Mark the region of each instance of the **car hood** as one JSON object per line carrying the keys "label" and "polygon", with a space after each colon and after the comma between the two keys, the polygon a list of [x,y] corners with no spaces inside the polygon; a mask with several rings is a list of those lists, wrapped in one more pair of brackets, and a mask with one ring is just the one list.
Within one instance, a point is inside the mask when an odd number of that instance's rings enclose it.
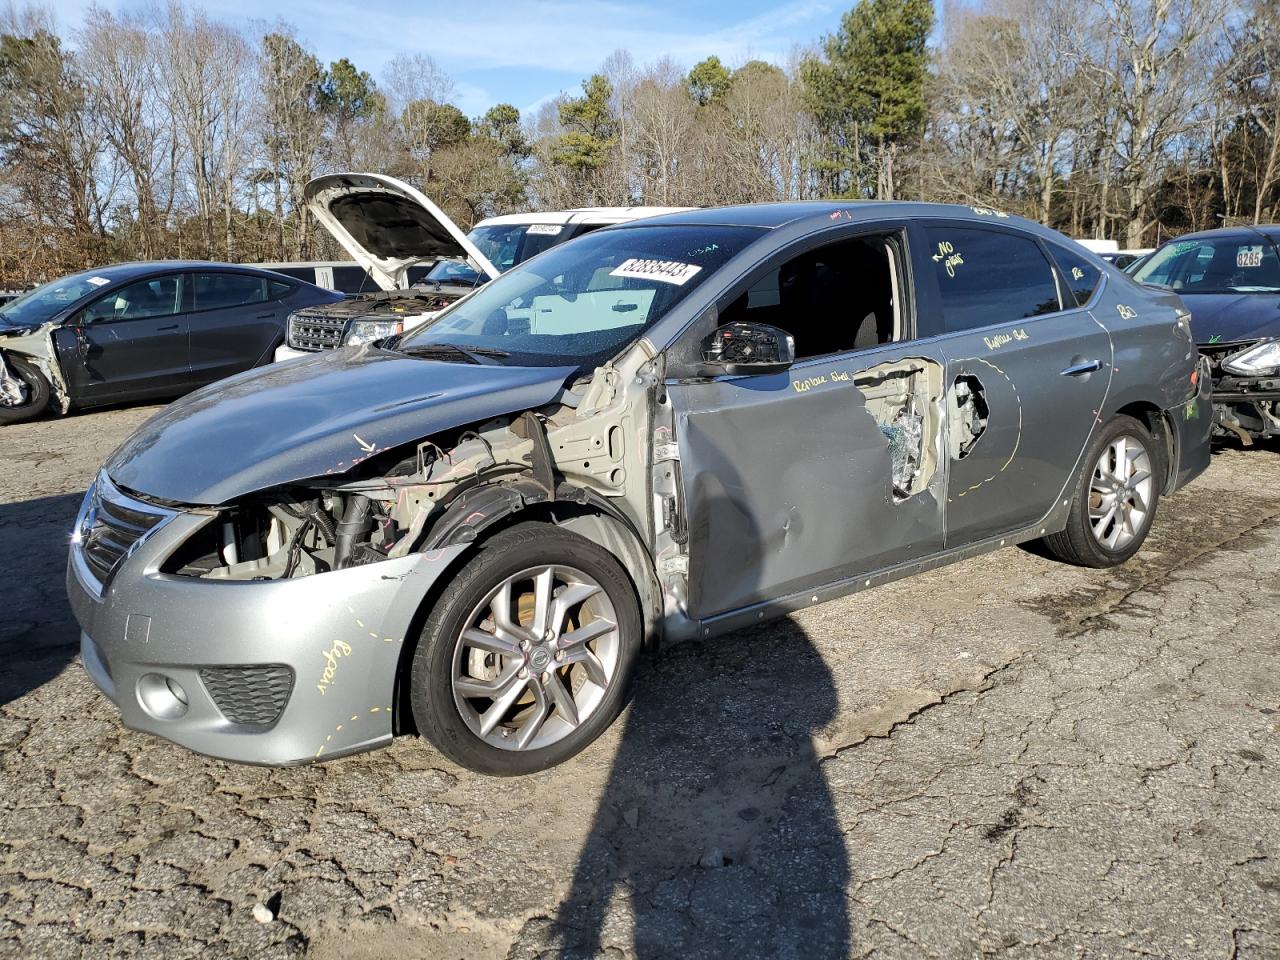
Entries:
{"label": "car hood", "polygon": [[408,287],[407,272],[410,266],[443,258],[467,260],[474,269],[492,279],[499,273],[474,243],[439,207],[414,187],[389,176],[367,173],[341,173],[315,178],[304,189],[304,200],[310,212],[372,277],[381,289],[389,291]]}
{"label": "car hood", "polygon": [[190,505],[217,505],[258,490],[329,474],[342,474],[370,455],[465,424],[544,405],[556,397],[576,367],[507,367],[417,359],[367,346],[338,350],[253,370],[206,387],[178,401],[141,426],[109,459],[104,467],[116,484],[141,494]]}
{"label": "car hood", "polygon": [[1240,342],[1280,336],[1280,295],[1223,293],[1219,294],[1196,294],[1180,292],[1182,302],[1191,313],[1191,324],[1195,342],[1200,345]]}

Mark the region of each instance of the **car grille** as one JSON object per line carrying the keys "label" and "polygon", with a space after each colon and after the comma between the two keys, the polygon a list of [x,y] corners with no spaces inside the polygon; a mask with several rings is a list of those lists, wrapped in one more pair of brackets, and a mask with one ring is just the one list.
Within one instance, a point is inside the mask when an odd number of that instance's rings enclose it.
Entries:
{"label": "car grille", "polygon": [[294,349],[311,352],[334,349],[341,345],[347,318],[295,313],[288,318],[287,344]]}
{"label": "car grille", "polygon": [[75,530],[76,549],[87,571],[96,582],[99,592],[106,587],[121,564],[153,531],[176,514],[172,511],[139,501],[118,490],[104,472],[100,474],[86,495]]}
{"label": "car grille", "polygon": [[277,720],[289,698],[294,680],[293,672],[287,665],[271,664],[246,666],[208,667],[200,670],[200,677],[219,711],[233,723],[255,725],[269,725]]}

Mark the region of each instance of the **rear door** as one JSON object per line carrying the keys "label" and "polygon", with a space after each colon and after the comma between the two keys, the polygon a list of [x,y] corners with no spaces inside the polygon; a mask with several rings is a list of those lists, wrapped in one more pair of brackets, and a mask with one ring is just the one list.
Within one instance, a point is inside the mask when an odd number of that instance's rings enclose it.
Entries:
{"label": "rear door", "polygon": [[180,394],[191,385],[187,320],[181,313],[184,294],[184,277],[176,273],[144,278],[115,288],[77,312],[69,323],[59,348],[73,397],[76,401],[98,402]]}
{"label": "rear door", "polygon": [[690,602],[695,616],[704,619],[935,553],[943,542],[945,474],[940,458],[944,420],[941,392],[944,363],[936,347],[914,341],[905,232],[899,224],[830,231],[777,253],[725,295],[718,309],[718,323],[759,322],[782,328],[794,337],[797,361],[788,372],[667,382],[674,413],[689,542]]}
{"label": "rear door", "polygon": [[[1076,474],[1077,466],[1105,401],[1111,374],[1112,351],[1109,334],[1075,298],[1074,289],[1061,279],[1040,239],[1020,231],[970,222],[926,219],[913,225],[922,327],[938,335],[947,361],[946,389],[949,421],[947,547],[959,546],[1027,527],[1044,517]],[[1093,289],[1098,283],[1096,268],[1091,267]]]}
{"label": "rear door", "polygon": [[295,288],[285,281],[257,274],[212,270],[194,272],[188,275],[191,292],[189,299],[190,354],[193,380],[202,385],[245,370],[264,362],[283,340],[289,307],[282,302]]}

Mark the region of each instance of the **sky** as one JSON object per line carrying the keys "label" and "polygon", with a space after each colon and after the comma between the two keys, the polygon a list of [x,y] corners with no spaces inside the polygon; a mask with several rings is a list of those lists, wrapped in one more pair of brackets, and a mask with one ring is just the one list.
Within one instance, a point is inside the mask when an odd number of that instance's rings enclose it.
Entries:
{"label": "sky", "polygon": [[[298,35],[326,64],[343,56],[379,80],[383,64],[398,54],[426,53],[455,79],[455,102],[467,115],[478,116],[495,103],[513,103],[526,115],[562,92],[577,93],[584,78],[597,69],[614,50],[627,49],[639,66],[668,55],[686,68],[713,53],[732,68],[754,58],[784,64],[797,47],[810,46],[837,28],[842,14],[854,0],[488,0],[418,1],[410,0],[205,0],[204,7],[211,17],[247,28],[260,21],[293,23]],[[61,33],[77,28],[92,0],[52,0]],[[97,5],[119,12],[138,9],[137,0],[97,0]]]}

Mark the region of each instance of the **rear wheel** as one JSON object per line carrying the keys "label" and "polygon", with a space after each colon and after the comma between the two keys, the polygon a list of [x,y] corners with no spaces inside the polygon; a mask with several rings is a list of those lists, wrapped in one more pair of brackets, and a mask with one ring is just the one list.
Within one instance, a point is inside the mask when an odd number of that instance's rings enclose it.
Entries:
{"label": "rear wheel", "polygon": [[412,666],[410,685],[413,714],[419,731],[454,762],[479,772],[497,775],[521,775],[545,769],[578,754],[612,723],[621,709],[642,633],[638,601],[626,571],[608,551],[577,535],[549,525],[526,525],[498,535],[484,544],[440,597],[424,625]]}
{"label": "rear wheel", "polygon": [[1137,420],[1122,414],[1109,422],[1091,443],[1076,484],[1067,525],[1063,531],[1047,536],[1042,541],[1047,551],[1057,559],[1077,565],[1099,568],[1114,566],[1126,561],[1138,551],[1146,537],[1155,515],[1164,473],[1163,461],[1147,428]]}
{"label": "rear wheel", "polygon": [[0,425],[17,423],[32,419],[40,415],[48,405],[51,393],[49,382],[34,364],[28,359],[7,353],[1,361],[7,369],[0,373]]}

